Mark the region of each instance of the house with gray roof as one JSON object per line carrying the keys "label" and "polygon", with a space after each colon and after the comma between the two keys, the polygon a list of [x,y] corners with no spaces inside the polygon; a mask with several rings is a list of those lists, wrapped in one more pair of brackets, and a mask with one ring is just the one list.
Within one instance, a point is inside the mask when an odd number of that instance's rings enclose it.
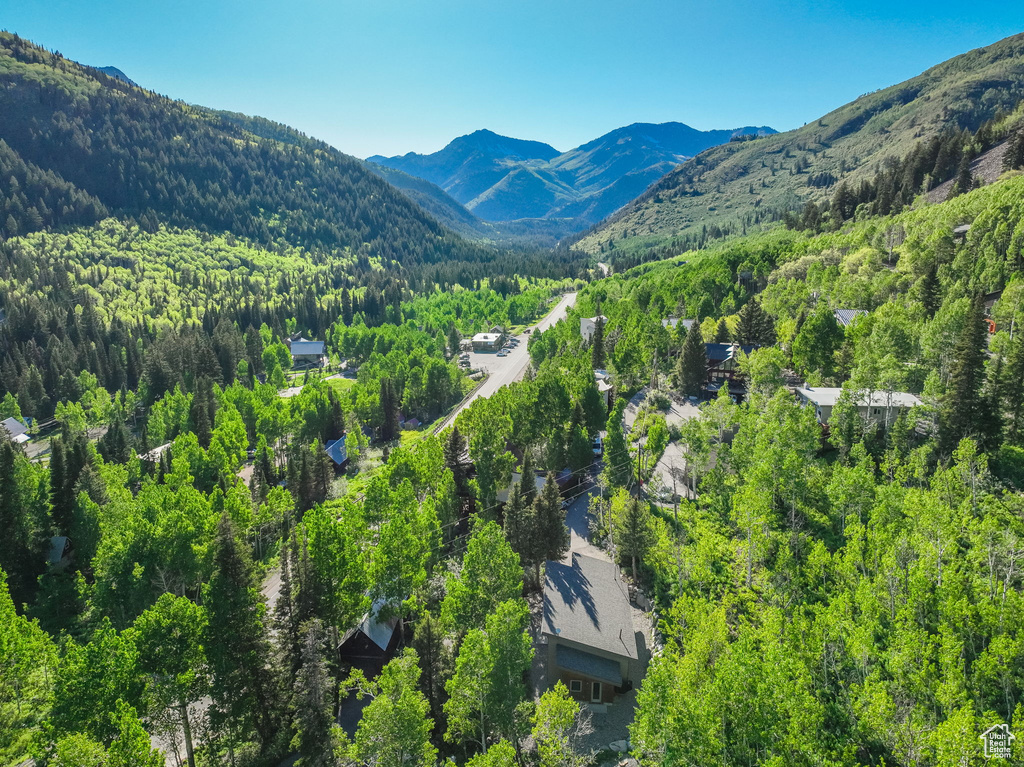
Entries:
{"label": "house with gray roof", "polygon": [[[853,390],[850,395],[863,421],[867,424],[881,424],[887,429],[892,425],[901,410],[908,410],[922,404],[920,399],[913,394],[902,392],[879,390],[863,391]],[[796,389],[796,395],[803,405],[814,407],[818,423],[827,427],[833,409],[842,395],[843,389],[835,387],[813,387],[805,385]]]}
{"label": "house with gray roof", "polygon": [[542,630],[548,649],[547,670],[549,686],[561,680],[576,700],[599,704],[613,702],[617,694],[625,693],[640,681],[641,668],[627,587],[614,563],[573,553],[571,564],[551,561],[546,562]]}
{"label": "house with gray roof", "polygon": [[293,364],[301,364],[305,363],[317,365],[322,365],[324,361],[326,353],[325,348],[325,342],[308,340],[301,337],[290,342],[290,348]]}
{"label": "house with gray roof", "polygon": [[27,433],[28,427],[16,418],[10,417],[0,421],[0,429],[4,430],[10,439],[16,443],[23,443],[28,441],[29,437]]}
{"label": "house with gray roof", "polygon": [[866,310],[858,309],[834,309],[833,314],[836,321],[841,327],[846,327],[850,325],[859,317],[867,314]]}

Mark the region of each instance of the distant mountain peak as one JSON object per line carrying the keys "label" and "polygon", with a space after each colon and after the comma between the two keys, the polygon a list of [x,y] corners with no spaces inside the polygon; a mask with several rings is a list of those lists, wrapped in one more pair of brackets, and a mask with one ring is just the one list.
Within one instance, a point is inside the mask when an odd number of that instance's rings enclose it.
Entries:
{"label": "distant mountain peak", "polygon": [[486,128],[456,138],[438,152],[425,155],[411,153],[398,157],[370,156],[369,161],[434,183],[479,217],[491,222],[527,219],[561,219],[573,221],[575,229],[584,229],[638,196],[651,184],[679,163],[711,147],[730,142],[735,135],[775,133],[771,128],[744,127],[737,129],[701,131],[679,122],[660,123],[636,123],[615,130],[562,154],[546,143],[506,137]]}
{"label": "distant mountain peak", "polygon": [[130,85],[136,86],[139,85],[129,78],[119,69],[112,66],[106,66],[104,67],[94,67],[99,71],[109,76],[122,81]]}

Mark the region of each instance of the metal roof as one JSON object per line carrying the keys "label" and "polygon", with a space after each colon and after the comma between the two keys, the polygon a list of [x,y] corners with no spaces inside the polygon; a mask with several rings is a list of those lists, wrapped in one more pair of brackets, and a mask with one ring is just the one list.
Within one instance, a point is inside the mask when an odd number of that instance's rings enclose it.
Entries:
{"label": "metal roof", "polygon": [[[854,403],[862,407],[889,407],[910,408],[921,404],[921,400],[911,393],[874,390],[870,392],[853,392]],[[803,398],[817,406],[834,406],[838,401],[844,389],[833,387],[806,387],[797,388],[797,393]]]}
{"label": "metal roof", "polygon": [[325,447],[325,451],[335,464],[340,465],[344,463],[347,459],[347,447],[344,436],[342,438],[329,442]]}
{"label": "metal roof", "polygon": [[27,426],[15,418],[10,417],[3,420],[0,424],[8,433],[10,438],[14,439],[26,433],[27,431]]}
{"label": "metal roof", "polygon": [[550,636],[620,656],[637,659],[638,655],[627,588],[619,575],[618,567],[613,563],[573,553],[571,565],[550,561],[546,562],[543,620],[542,631]]}
{"label": "metal roof", "polygon": [[292,356],[309,355],[319,356],[325,354],[325,343],[322,341],[297,340],[291,342],[291,352]]}
{"label": "metal roof", "polygon": [[836,320],[843,327],[849,326],[857,317],[868,314],[865,310],[857,309],[834,309],[833,313]]}

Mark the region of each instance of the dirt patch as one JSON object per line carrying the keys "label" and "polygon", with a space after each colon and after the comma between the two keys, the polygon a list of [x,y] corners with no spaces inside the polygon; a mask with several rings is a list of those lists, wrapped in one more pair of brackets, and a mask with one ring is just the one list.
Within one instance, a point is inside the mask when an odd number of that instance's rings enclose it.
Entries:
{"label": "dirt patch", "polygon": [[[979,177],[987,184],[994,183],[1002,173],[1003,158],[1008,148],[1008,142],[1004,142],[982,154],[971,163],[971,171],[972,175]],[[955,179],[950,179],[931,190],[927,195],[929,202],[936,203],[945,201],[948,197]]]}

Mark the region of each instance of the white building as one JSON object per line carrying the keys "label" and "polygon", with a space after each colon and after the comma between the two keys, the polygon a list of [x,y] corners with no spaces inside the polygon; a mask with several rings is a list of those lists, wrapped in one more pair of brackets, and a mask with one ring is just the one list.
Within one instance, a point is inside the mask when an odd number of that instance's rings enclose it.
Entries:
{"label": "white building", "polygon": [[472,337],[472,346],[475,351],[498,351],[502,346],[505,338],[503,333],[479,333]]}
{"label": "white building", "polygon": [[[910,393],[874,390],[874,391],[856,391],[851,394],[862,419],[865,423],[881,424],[887,428],[893,423],[901,410],[908,410],[923,403],[919,398]],[[802,404],[814,406],[818,423],[827,425],[833,409],[843,392],[843,388],[829,387],[812,387],[806,386],[797,389],[796,393]]]}
{"label": "white building", "polygon": [[591,318],[581,318],[580,323],[580,333],[585,343],[590,343],[595,331],[598,320],[607,325],[607,317],[599,315]]}

